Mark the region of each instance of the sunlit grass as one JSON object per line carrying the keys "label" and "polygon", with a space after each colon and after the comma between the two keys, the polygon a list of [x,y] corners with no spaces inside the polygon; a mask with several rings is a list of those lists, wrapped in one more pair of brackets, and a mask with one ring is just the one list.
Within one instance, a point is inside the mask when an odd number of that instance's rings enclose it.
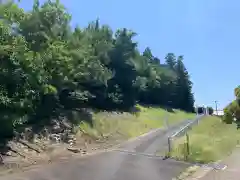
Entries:
{"label": "sunlit grass", "polygon": [[126,139],[140,135],[147,132],[152,129],[160,128],[165,126],[164,119],[167,117],[170,124],[176,123],[187,119],[191,119],[195,117],[195,114],[190,113],[186,113],[182,111],[176,110],[172,113],[170,113],[163,109],[159,108],[148,108],[137,105],[141,112],[134,115],[135,114],[126,113],[106,112],[102,112],[94,114],[93,127],[92,127],[86,123],[81,123],[80,128],[89,134],[93,136],[102,137],[113,136],[117,134],[120,135]]}
{"label": "sunlit grass", "polygon": [[[204,163],[213,162],[219,160],[223,158],[232,152],[232,151],[240,141],[240,131],[237,129],[235,124],[226,124],[222,122],[220,118],[213,116],[208,116],[201,120],[198,126],[193,127],[193,128],[189,133],[189,145],[190,153],[188,157],[188,161],[200,162]],[[187,141],[185,136],[174,141],[173,151],[170,155],[178,159],[184,159],[186,154],[185,147],[184,143]]]}

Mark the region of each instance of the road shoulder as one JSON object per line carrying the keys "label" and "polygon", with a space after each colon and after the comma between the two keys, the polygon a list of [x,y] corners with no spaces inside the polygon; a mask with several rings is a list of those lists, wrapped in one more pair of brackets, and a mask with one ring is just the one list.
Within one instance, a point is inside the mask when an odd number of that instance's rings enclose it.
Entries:
{"label": "road shoulder", "polygon": [[239,170],[240,164],[240,147],[237,147],[232,153],[231,155],[230,155],[225,159],[219,162],[220,164],[225,166],[225,167],[221,169],[217,169],[208,167],[198,167],[198,168],[192,175],[187,178],[184,179],[187,180],[229,180],[239,180],[240,174],[240,168]]}

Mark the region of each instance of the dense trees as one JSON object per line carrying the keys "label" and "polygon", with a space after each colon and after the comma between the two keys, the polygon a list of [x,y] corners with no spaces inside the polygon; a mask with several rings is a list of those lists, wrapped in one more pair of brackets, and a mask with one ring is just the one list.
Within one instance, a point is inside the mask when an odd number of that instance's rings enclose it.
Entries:
{"label": "dense trees", "polygon": [[214,110],[213,109],[213,108],[209,106],[207,107],[201,106],[203,107],[199,106],[198,106],[196,110],[198,114],[202,114],[206,113],[210,115],[213,115]]}
{"label": "dense trees", "polygon": [[211,107],[207,107],[208,113],[209,115],[213,115],[214,109]]}
{"label": "dense trees", "polygon": [[205,113],[205,108],[203,107],[197,107],[196,111],[197,111],[198,114],[201,114]]}
{"label": "dense trees", "polygon": [[40,6],[38,0],[36,0],[31,11],[27,12],[20,8],[14,3],[4,3],[0,5],[0,40],[0,97],[1,131],[2,135],[9,135],[4,132],[11,132],[21,124],[38,124],[49,123],[48,119],[55,117],[63,116],[65,110],[76,110],[83,107],[87,107],[110,110],[117,109],[128,110],[137,103],[167,106],[178,108],[188,111],[193,111],[194,98],[192,91],[192,85],[189,75],[183,62],[183,56],[176,57],[173,53],[166,54],[166,63],[160,63],[159,58],[153,55],[150,48],[146,48],[143,53],[139,52],[137,44],[132,38],[137,34],[125,28],[113,32],[109,26],[105,25],[100,25],[98,20],[91,23],[85,28],[77,27],[73,29],[70,26],[71,16],[67,12],[63,5],[58,1],[47,1]]}

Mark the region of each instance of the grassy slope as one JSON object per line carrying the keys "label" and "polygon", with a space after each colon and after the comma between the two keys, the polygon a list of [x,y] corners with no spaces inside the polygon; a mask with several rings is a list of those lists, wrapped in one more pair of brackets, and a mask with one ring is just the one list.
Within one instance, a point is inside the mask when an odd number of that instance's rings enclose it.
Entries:
{"label": "grassy slope", "polygon": [[[164,126],[163,120],[166,114],[165,110],[158,108],[148,108],[138,107],[142,110],[138,115],[134,115],[129,113],[103,112],[94,114],[93,121],[93,126],[91,127],[86,123],[82,123],[79,127],[86,132],[86,134],[79,133],[77,137],[76,144],[73,148],[76,148],[80,150],[82,154],[89,153],[93,152],[99,149],[103,149],[111,147],[116,144],[120,143],[129,138],[137,136],[148,131],[152,128],[156,128]],[[28,143],[29,145],[38,149],[40,147],[45,149],[43,153],[37,154],[35,150],[31,150],[28,146],[19,143],[15,142],[11,142],[11,147],[19,153],[23,155],[28,158],[22,158],[19,154],[11,153],[14,157],[10,156],[4,156],[4,166],[0,166],[0,176],[2,171],[5,175],[5,173],[22,170],[22,169],[32,165],[33,162],[39,164],[60,160],[61,157],[68,157],[73,156],[71,152],[67,150],[68,144],[52,144],[48,141],[38,141],[38,145],[34,144]],[[175,113],[169,113],[169,119],[170,123],[175,123],[185,119],[194,117],[194,115],[185,113],[180,111],[176,111]],[[85,119],[86,121],[92,117],[85,117],[86,115],[77,113],[79,112],[74,112],[71,118],[74,120]],[[101,141],[96,142],[93,137],[97,137]],[[76,126],[76,131],[80,129]],[[102,136],[107,137],[103,139]]]}
{"label": "grassy slope", "polygon": [[[213,116],[207,116],[200,122],[199,126],[195,126],[189,133],[190,147],[190,155],[188,160],[192,161],[205,163],[219,160],[231,153],[234,148],[240,141],[240,131],[236,129],[236,125],[234,124],[229,125],[222,122],[220,118]],[[180,159],[184,159],[184,145],[183,145],[186,140],[185,136],[178,139],[174,143],[174,149],[171,155],[176,158]]]}
{"label": "grassy slope", "polygon": [[[158,128],[164,126],[164,119],[166,116],[166,111],[160,108],[146,108],[139,106],[141,111],[138,115],[134,115],[129,113],[123,113],[119,114],[111,112],[111,113],[107,112],[103,112],[95,114],[92,128],[87,124],[83,122],[79,127],[89,134],[93,136],[101,136],[99,135],[108,136],[113,136],[119,134],[126,139],[137,136],[146,132],[152,129]],[[173,113],[168,113],[169,124],[173,124],[185,119],[194,118],[195,115],[190,113],[186,113],[182,111],[177,110]]]}

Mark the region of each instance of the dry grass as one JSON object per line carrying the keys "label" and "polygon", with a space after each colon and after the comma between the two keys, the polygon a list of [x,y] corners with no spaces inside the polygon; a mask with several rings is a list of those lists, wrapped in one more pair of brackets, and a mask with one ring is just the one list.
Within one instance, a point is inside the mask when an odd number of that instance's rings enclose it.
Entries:
{"label": "dry grass", "polygon": [[94,117],[93,127],[91,127],[86,123],[82,123],[80,126],[81,129],[84,129],[84,131],[93,136],[104,136],[102,137],[117,135],[115,134],[119,134],[127,139],[133,137],[135,137],[139,135],[147,132],[152,129],[160,128],[165,126],[164,122],[164,118],[166,118],[166,114],[168,116],[169,124],[180,122],[182,120],[190,119],[195,117],[195,114],[187,113],[182,111],[176,110],[172,113],[167,112],[163,109],[159,108],[145,108],[141,106],[137,106],[142,111],[136,115],[128,113],[123,113],[119,114],[112,112],[103,112],[95,114]]}
{"label": "dry grass", "polygon": [[[77,149],[81,149],[80,155],[93,152],[100,149],[106,149],[125,140],[139,135],[149,131],[149,130],[158,128],[164,126],[164,119],[166,116],[168,114],[170,124],[175,123],[188,118],[193,118],[195,114],[190,114],[182,112],[177,110],[173,113],[168,113],[164,110],[160,108],[145,108],[141,106],[137,107],[141,109],[141,112],[136,114],[125,113],[107,112],[103,112],[94,114],[93,121],[93,126],[91,126],[87,123],[80,123],[80,129],[86,132],[82,133],[80,138],[77,136],[77,141],[75,146]],[[26,147],[20,146],[15,146],[19,144],[14,143],[14,149],[16,149],[28,158],[23,158],[19,156],[13,157],[9,157],[5,158],[5,166],[0,168],[0,174],[3,174],[11,172],[16,172],[24,169],[28,169],[33,164],[41,164],[50,163],[54,161],[61,161],[70,158],[73,154],[67,150],[68,145],[66,144],[51,145],[44,141],[45,142],[38,142],[43,145],[44,143],[45,152],[39,154]],[[73,118],[79,119],[83,119],[76,114]],[[95,139],[100,139],[99,143],[96,143]]]}
{"label": "dry grass", "polygon": [[[208,116],[201,121],[198,126],[193,127],[189,134],[190,155],[188,156],[188,160],[191,161],[204,163],[213,162],[223,158],[231,153],[232,151],[240,141],[240,131],[237,129],[235,124],[226,124],[222,122],[220,118],[213,116]],[[185,136],[175,140],[173,144],[174,144],[173,153],[172,151],[170,155],[178,159],[183,159],[186,154],[185,147],[186,138]]]}

